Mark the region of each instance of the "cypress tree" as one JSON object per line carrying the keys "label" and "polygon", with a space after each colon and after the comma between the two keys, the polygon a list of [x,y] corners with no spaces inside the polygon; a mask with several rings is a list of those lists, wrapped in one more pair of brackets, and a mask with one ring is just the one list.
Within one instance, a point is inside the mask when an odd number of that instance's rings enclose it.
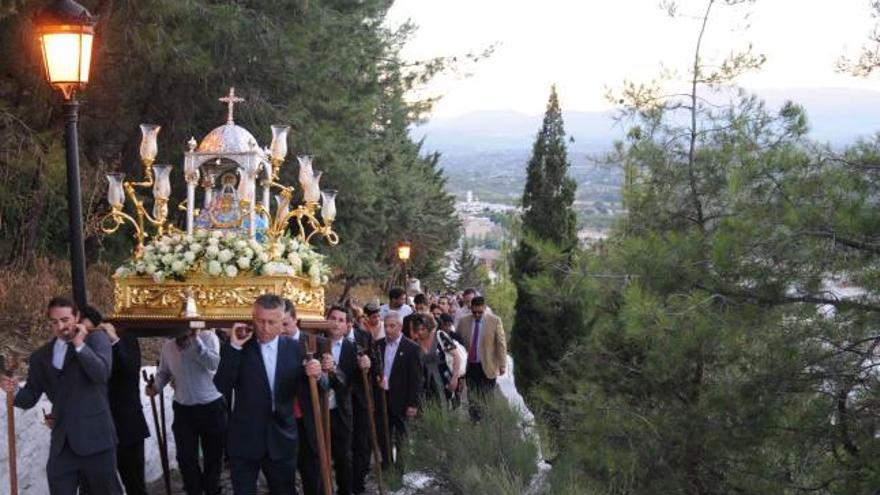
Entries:
{"label": "cypress tree", "polygon": [[[566,149],[564,123],[556,89],[553,85],[541,128],[538,133],[527,168],[527,179],[522,200],[523,209],[521,239],[512,259],[512,274],[517,290],[511,350],[515,360],[518,386],[525,391],[541,377],[541,370],[558,357],[567,339],[564,322],[565,314],[537,306],[535,295],[530,292],[530,286],[537,278],[558,276],[549,265],[541,262],[540,253],[547,250],[562,254],[564,264],[577,245],[576,217],[572,207],[575,195],[576,183],[568,176],[569,162]],[[553,319],[558,319],[560,324],[555,324]]]}
{"label": "cypress tree", "polygon": [[457,275],[455,286],[460,290],[468,288],[477,288],[480,284],[479,263],[475,256],[467,239],[463,239],[459,255],[454,262],[454,268]]}

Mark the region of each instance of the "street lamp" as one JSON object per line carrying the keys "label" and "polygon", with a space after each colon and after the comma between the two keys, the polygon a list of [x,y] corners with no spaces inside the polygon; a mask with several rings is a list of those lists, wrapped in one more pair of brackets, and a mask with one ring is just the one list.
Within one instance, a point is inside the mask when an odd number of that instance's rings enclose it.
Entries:
{"label": "street lamp", "polygon": [[35,20],[42,53],[46,78],[50,84],[62,93],[65,125],[65,135],[71,268],[73,292],[75,301],[81,307],[87,304],[85,281],[85,255],[84,251],[77,135],[78,103],[75,93],[85,86],[89,77],[96,20],[84,7],[72,0],[59,0],[38,13]]}
{"label": "street lamp", "polygon": [[397,255],[402,265],[404,278],[404,290],[407,291],[408,281],[408,277],[407,264],[410,259],[411,255],[411,244],[406,241],[401,241],[397,246]]}

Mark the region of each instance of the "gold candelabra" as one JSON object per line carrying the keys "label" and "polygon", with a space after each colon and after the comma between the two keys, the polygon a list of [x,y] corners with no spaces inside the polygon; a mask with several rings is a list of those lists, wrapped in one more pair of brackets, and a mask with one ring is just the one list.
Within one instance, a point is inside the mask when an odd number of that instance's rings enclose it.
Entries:
{"label": "gold candelabra", "polygon": [[[303,204],[293,205],[294,187],[279,183],[279,175],[287,154],[287,138],[290,126],[272,125],[272,146],[260,150],[253,135],[233,122],[234,105],[245,100],[236,96],[232,87],[228,96],[218,99],[228,105],[227,123],[210,132],[199,145],[193,137],[188,141],[188,151],[184,153],[184,176],[188,196],[177,207],[186,213],[186,234],[192,234],[195,227],[225,230],[248,230],[251,237],[263,242],[273,242],[286,234],[291,226],[295,224],[297,239],[308,244],[316,235],[324,238],[331,246],[339,243],[339,236],[332,228],[336,217],[336,190],[320,190],[321,171],[313,170],[311,156],[297,156]],[[135,258],[143,256],[146,238],[151,236],[147,229],[155,228],[154,237],[184,232],[169,223],[168,208],[171,190],[171,165],[154,165],[158,150],[157,139],[161,126],[143,123],[140,127],[142,136],[139,152],[143,169],[143,181],[126,181],[123,173],[108,173],[108,201],[112,210],[101,221],[102,232],[114,234],[126,223],[132,224],[136,243]],[[152,188],[152,212],[148,211],[137,190]],[[202,209],[195,208],[197,187],[203,190]],[[127,196],[134,208],[134,216],[124,212]],[[214,190],[216,177],[221,177],[222,189],[218,192]],[[271,203],[273,189],[277,191],[274,213]],[[256,196],[258,182],[262,193],[261,201]],[[237,178],[237,190],[232,191]]]}
{"label": "gold candelabra", "polygon": [[[145,240],[148,236],[147,225],[156,227],[156,237],[160,237],[167,232],[176,232],[176,228],[168,223],[168,203],[171,190],[170,181],[171,165],[154,165],[157,149],[157,137],[161,127],[157,125],[141,124],[142,139],[140,153],[144,179],[140,181],[124,181],[125,173],[108,173],[108,201],[111,207],[111,212],[102,219],[101,228],[104,233],[113,234],[126,222],[131,224],[134,229],[134,237],[136,241],[135,256],[140,257],[143,252]],[[153,211],[151,216],[136,189],[153,189]],[[126,195],[132,203],[135,211],[135,218],[123,211]]]}

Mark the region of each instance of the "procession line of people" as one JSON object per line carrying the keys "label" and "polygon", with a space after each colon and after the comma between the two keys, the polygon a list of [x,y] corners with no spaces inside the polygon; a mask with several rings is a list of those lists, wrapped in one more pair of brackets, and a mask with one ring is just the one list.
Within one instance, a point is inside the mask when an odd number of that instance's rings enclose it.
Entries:
{"label": "procession line of people", "polygon": [[[489,312],[484,299],[470,289],[461,294],[416,295],[411,308],[402,289],[391,289],[388,304],[329,306],[325,316],[332,325],[325,335],[308,334],[298,328],[295,305],[275,294],[263,294],[254,301],[251,321],[220,330],[193,330],[164,342],[154,380],[148,381],[143,392],[152,399],[168,385],[173,387],[173,433],[184,492],[190,495],[214,495],[222,492],[220,478],[226,462],[235,495],[256,494],[260,472],[271,495],[315,494],[365,494],[368,472],[394,468],[406,440],[408,427],[428,401],[458,408],[466,382],[470,416],[479,420],[481,397],[495,389],[495,379],[506,372],[506,340],[501,320]],[[136,337],[119,332],[92,307],[79,308],[68,298],[56,297],[47,304],[47,324],[53,339],[32,353],[24,386],[14,376],[0,376],[0,387],[13,396],[16,407],[29,410],[45,394],[53,405],[46,424],[51,428],[51,445],[45,471],[51,495],[147,494],[144,476],[144,440],[150,435],[140,396],[141,351]]]}

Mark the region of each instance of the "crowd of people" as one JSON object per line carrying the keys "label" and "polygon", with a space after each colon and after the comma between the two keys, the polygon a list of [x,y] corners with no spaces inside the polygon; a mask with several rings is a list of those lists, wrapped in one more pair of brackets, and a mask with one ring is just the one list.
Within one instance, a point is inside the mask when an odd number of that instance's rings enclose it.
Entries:
{"label": "crowd of people", "polygon": [[[271,494],[324,494],[326,485],[339,495],[366,493],[365,481],[372,467],[399,468],[397,454],[406,442],[408,426],[430,402],[455,409],[465,402],[472,420],[480,420],[481,401],[496,388],[495,379],[506,372],[506,341],[502,324],[474,289],[433,295],[417,294],[410,302],[402,288],[391,289],[387,304],[329,306],[324,333],[300,330],[294,303],[275,294],[263,294],[254,301],[251,321],[216,330],[193,330],[164,342],[155,376],[148,380],[143,392],[152,398],[169,385],[173,387],[173,434],[184,493],[191,495],[221,494],[221,473],[227,464],[234,495],[255,494],[260,471]],[[137,338],[113,328],[94,307],[79,308],[68,298],[56,297],[47,304],[48,326],[53,338],[31,355],[24,387],[13,375],[0,375],[0,387],[13,395],[16,407],[29,410],[45,394],[53,405],[45,420],[52,433],[46,472],[50,494],[146,494],[144,441],[150,434],[141,403],[141,352]]]}

